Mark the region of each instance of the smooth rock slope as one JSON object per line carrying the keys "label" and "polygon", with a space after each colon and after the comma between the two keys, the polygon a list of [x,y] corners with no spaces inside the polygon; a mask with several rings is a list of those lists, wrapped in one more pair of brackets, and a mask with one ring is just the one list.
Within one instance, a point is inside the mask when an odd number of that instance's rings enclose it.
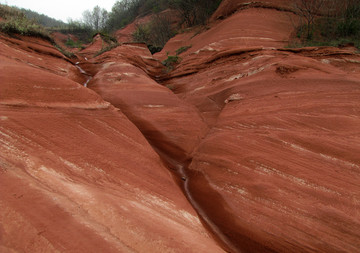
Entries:
{"label": "smooth rock slope", "polygon": [[159,157],[133,123],[128,120],[121,111],[102,99],[99,95],[74,81],[82,78],[76,67],[64,59],[48,42],[24,38],[18,40],[2,36],[0,43],[0,78],[1,82],[0,103],[0,221],[0,252],[190,252],[222,251],[206,232],[197,216]]}
{"label": "smooth rock slope", "polygon": [[[182,60],[175,70],[163,79],[163,84],[172,87],[179,98],[196,106],[210,129],[194,152],[188,171],[189,178],[188,187],[193,199],[201,208],[216,229],[226,238],[225,242],[232,251],[262,252],[356,252],[360,247],[360,215],[359,211],[360,153],[359,136],[360,114],[360,58],[353,50],[330,48],[285,49],[293,29],[289,19],[294,13],[279,8],[257,7],[240,9],[224,20],[216,20],[211,28],[196,36],[178,35],[167,44],[167,50],[176,50],[178,46],[193,45],[186,53],[180,54]],[[220,7],[217,13],[227,12]]]}
{"label": "smooth rock slope", "polygon": [[[79,65],[88,75],[82,75],[74,63],[65,58],[46,42],[37,39],[0,37],[0,251],[9,252],[220,252],[357,252],[360,247],[360,56],[355,48],[316,47],[296,49],[286,48],[294,31],[294,23],[298,18],[287,1],[278,0],[250,2],[224,0],[206,28],[196,28],[171,38],[162,52],[152,55],[143,44],[127,43],[95,57],[103,42],[98,36],[90,47],[79,54]],[[179,56],[179,62],[170,69],[160,63],[182,47],[187,47]],[[81,85],[92,76],[87,89]]]}

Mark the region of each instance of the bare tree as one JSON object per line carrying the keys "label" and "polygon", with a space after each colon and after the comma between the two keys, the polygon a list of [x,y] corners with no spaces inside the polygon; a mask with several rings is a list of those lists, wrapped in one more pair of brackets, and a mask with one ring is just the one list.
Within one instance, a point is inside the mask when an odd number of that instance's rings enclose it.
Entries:
{"label": "bare tree", "polygon": [[90,27],[91,27],[96,30],[100,30],[105,28],[108,17],[108,14],[106,10],[99,7],[100,6],[95,6],[92,12],[88,10],[86,10],[83,14],[83,22]]}
{"label": "bare tree", "polygon": [[346,36],[352,35],[359,34],[360,28],[360,0],[346,0],[344,4],[345,4],[344,12],[343,13],[342,18],[343,22],[342,24],[341,35]]}
{"label": "bare tree", "polygon": [[306,22],[307,34],[307,39],[311,39],[312,35],[313,26],[315,19],[320,13],[321,8],[323,7],[326,1],[327,0],[294,0],[295,4],[295,7],[299,14],[304,18]]}
{"label": "bare tree", "polygon": [[174,33],[171,26],[170,16],[157,14],[153,16],[150,22],[146,24],[138,24],[136,31],[132,34],[134,41],[146,43],[149,47],[150,46],[158,48],[163,48],[166,43],[170,38],[174,36]]}
{"label": "bare tree", "polygon": [[154,46],[163,47],[164,47],[166,43],[170,38],[174,36],[174,33],[172,29],[171,24],[170,17],[165,15],[156,15],[152,18],[151,23],[151,31],[152,29],[151,38]]}
{"label": "bare tree", "polygon": [[178,10],[183,21],[188,27],[200,24],[204,24],[210,16],[216,9],[219,5],[221,1],[219,0],[169,0],[171,6],[177,10]]}

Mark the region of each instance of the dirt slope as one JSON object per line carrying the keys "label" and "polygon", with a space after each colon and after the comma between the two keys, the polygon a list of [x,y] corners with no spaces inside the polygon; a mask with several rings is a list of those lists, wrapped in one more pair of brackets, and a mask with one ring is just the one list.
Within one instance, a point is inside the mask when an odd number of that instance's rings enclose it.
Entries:
{"label": "dirt slope", "polygon": [[[356,252],[360,247],[360,130],[360,57],[354,48],[315,48],[293,49],[286,48],[294,28],[292,21],[297,19],[287,2],[273,0],[248,4],[243,1],[223,1],[208,27],[177,35],[169,41],[162,52],[152,56],[144,45],[127,43],[91,59],[103,41],[97,40],[79,56],[79,66],[89,75],[82,75],[78,68],[46,43],[35,39],[10,39],[4,36],[0,37],[0,136],[0,186],[2,194],[0,198],[0,251],[150,252]],[[192,46],[178,56],[182,59],[173,69],[164,67],[160,62],[183,46]],[[85,88],[81,86],[89,76],[93,77]]]}
{"label": "dirt slope", "polygon": [[123,28],[119,30],[115,33],[116,39],[120,42],[131,42],[133,41],[132,34],[136,31],[137,27],[137,26],[145,24],[151,21],[151,15],[147,15],[147,16],[136,19],[134,22],[127,25]]}
{"label": "dirt slope", "polygon": [[166,9],[154,15],[155,14],[149,14],[145,16],[141,16],[137,18],[131,23],[120,29],[115,32],[115,36],[119,43],[135,42],[134,41],[133,34],[137,29],[140,26],[148,24],[152,22],[154,18],[159,18],[164,19],[170,23],[174,29],[175,30],[177,29],[179,20],[178,13],[177,11],[169,9]]}

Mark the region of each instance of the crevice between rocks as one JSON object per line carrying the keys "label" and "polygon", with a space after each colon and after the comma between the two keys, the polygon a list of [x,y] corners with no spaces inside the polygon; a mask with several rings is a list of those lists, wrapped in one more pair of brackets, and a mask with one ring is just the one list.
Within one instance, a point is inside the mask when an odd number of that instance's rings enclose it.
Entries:
{"label": "crevice between rocks", "polygon": [[[197,213],[202,223],[216,242],[227,252],[273,252],[271,249],[259,243],[259,239],[248,230],[240,224],[237,224],[236,219],[229,210],[231,210],[227,205],[225,201],[222,197],[210,184],[205,175],[202,172],[189,169],[193,160],[193,155],[201,143],[201,140],[205,139],[211,129],[209,129],[204,133],[199,142],[194,148],[192,153],[188,153],[165,136],[160,132],[149,135],[143,131],[141,125],[137,125],[132,116],[127,114],[125,109],[123,113],[138,129],[146,139],[171,173],[174,181],[182,191],[189,202]],[[157,77],[150,77],[159,84],[159,81]],[[216,116],[219,116],[226,105],[224,105]],[[93,77],[97,73],[91,73]],[[88,72],[85,77],[88,77]]]}
{"label": "crevice between rocks", "polygon": [[[192,177],[198,178],[205,187],[204,194],[207,195],[214,195],[210,197],[212,203],[220,207],[224,206],[224,201],[218,193],[214,190],[211,187],[202,173],[198,172],[190,172],[189,168],[193,158],[191,154],[187,154],[186,152],[166,138],[162,133],[156,133],[156,137],[160,138],[154,138],[154,133],[152,136],[148,136],[142,129],[142,127],[136,124],[130,115],[126,115],[126,110],[122,113],[135,125],[152,147],[155,152],[159,155],[163,163],[170,172],[174,181],[180,188],[187,199],[197,213],[204,226],[216,242],[227,252],[240,252],[222,231],[211,219],[207,214],[209,212],[202,207],[200,203],[197,202],[198,194],[193,194],[191,189],[195,186],[192,182]],[[86,78],[86,85],[89,80],[89,76],[92,77],[96,75],[96,73],[90,74],[78,66],[82,63],[78,63],[75,65],[79,70],[80,74]],[[168,152],[167,148],[173,151],[174,152]],[[178,154],[175,158],[172,154]],[[207,134],[205,132],[203,139]],[[87,64],[91,64],[88,61]],[[83,83],[82,85],[86,87]]]}

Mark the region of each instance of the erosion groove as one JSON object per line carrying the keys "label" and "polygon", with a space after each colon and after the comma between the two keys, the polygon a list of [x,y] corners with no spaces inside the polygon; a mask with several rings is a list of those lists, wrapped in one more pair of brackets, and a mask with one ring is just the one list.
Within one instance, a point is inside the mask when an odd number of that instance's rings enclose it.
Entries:
{"label": "erosion groove", "polygon": [[[296,19],[294,12],[281,11],[288,1],[258,1],[243,9],[245,1],[224,0],[208,24],[208,29],[187,30],[171,39],[162,51],[152,55],[144,44],[124,43],[98,55],[105,43],[99,34],[85,50],[77,52],[73,62],[63,56],[47,41],[37,38],[0,36],[0,252],[30,252],[356,252],[360,247],[360,131],[360,57],[356,49],[350,46],[341,48],[325,47],[294,49],[285,48],[295,29],[288,18]],[[180,47],[189,48],[178,55],[182,59],[169,70],[161,64],[169,55],[175,55]],[[131,25],[118,32],[122,39],[128,38]]]}

